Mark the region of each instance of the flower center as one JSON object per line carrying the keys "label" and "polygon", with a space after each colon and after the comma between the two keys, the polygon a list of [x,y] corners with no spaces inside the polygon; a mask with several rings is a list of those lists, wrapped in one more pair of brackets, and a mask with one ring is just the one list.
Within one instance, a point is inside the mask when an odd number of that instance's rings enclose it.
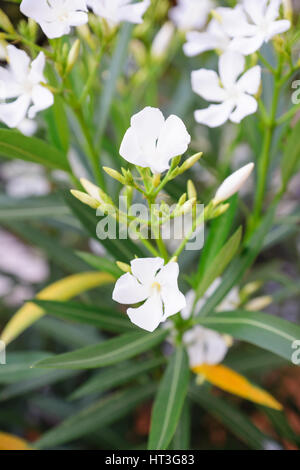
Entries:
{"label": "flower center", "polygon": [[152,289],[157,291],[159,293],[161,290],[161,286],[158,282],[154,282],[151,287]]}

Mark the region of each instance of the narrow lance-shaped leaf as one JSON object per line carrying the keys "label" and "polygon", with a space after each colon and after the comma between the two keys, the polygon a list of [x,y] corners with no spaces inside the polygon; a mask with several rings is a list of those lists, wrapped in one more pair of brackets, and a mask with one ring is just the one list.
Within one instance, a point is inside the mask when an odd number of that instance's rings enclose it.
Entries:
{"label": "narrow lance-shaped leaf", "polygon": [[198,288],[196,292],[197,299],[201,298],[209,287],[213,282],[217,278],[221,275],[226,268],[237,252],[239,248],[241,240],[242,234],[242,228],[240,227],[228,241],[223,247],[217,255],[211,262],[206,271]]}
{"label": "narrow lance-shaped leaf", "polygon": [[187,355],[185,351],[182,347],[178,347],[171,358],[160,384],[158,392],[155,400],[152,414],[150,434],[149,438],[148,449],[153,450],[163,450],[167,448],[171,441],[175,432],[181,413],[187,392],[189,377],[189,365]]}
{"label": "narrow lance-shaped leaf", "polygon": [[97,345],[87,347],[68,353],[63,354],[40,361],[34,367],[43,368],[70,369],[85,369],[102,367],[115,364],[140,354],[152,348],[161,343],[168,334],[168,330],[157,330],[155,333],[149,333],[135,332],[122,335],[116,338],[111,339]]}
{"label": "narrow lance-shaped leaf", "polygon": [[221,333],[228,334],[239,340],[246,341],[276,354],[290,361],[294,350],[292,347],[294,341],[300,339],[300,326],[283,319],[259,312],[249,312],[241,310],[230,312],[221,312],[216,315],[212,315],[204,318],[199,316],[195,321],[208,328],[213,329]]}
{"label": "narrow lance-shaped leaf", "polygon": [[28,137],[23,135],[19,132],[5,129],[0,129],[0,155],[6,158],[19,159],[41,164],[53,169],[59,169],[68,172],[70,171],[69,164],[65,154],[63,152],[39,139],[34,137]]}

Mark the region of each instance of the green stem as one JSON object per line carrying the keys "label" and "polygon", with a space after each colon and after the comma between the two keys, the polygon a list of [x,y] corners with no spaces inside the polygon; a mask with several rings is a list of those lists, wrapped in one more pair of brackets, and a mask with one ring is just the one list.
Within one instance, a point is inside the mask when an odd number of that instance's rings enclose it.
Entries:
{"label": "green stem", "polygon": [[271,110],[269,119],[265,123],[266,128],[262,152],[259,158],[257,166],[257,174],[258,176],[256,193],[255,196],[254,211],[252,219],[250,223],[251,229],[255,228],[260,218],[262,211],[266,191],[268,171],[269,170],[271,149],[274,132],[276,128],[276,116],[280,94],[281,88],[280,78],[282,69],[282,60],[280,59],[275,78],[275,87],[273,97]]}

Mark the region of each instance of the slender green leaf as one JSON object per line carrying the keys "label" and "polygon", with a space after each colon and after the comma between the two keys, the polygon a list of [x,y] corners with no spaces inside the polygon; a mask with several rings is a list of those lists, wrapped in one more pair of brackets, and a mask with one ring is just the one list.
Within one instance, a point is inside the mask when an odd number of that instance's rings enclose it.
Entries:
{"label": "slender green leaf", "polygon": [[35,374],[35,370],[30,368],[33,363],[46,357],[49,357],[49,353],[43,352],[39,352],[23,351],[21,352],[16,352],[7,354],[5,367],[0,366],[0,384],[11,384],[40,374]]}
{"label": "slender green leaf", "polygon": [[120,419],[125,416],[138,406],[138,404],[150,398],[153,394],[155,389],[154,385],[148,384],[148,385],[116,393],[95,403],[69,418],[55,428],[44,434],[42,438],[35,443],[35,447],[39,449],[50,449],[57,446],[71,441],[100,429]]}
{"label": "slender green leaf", "polygon": [[191,422],[190,409],[188,400],[186,400],[183,407],[182,412],[172,443],[172,449],[177,450],[190,450],[191,446],[190,440],[191,436]]}
{"label": "slender green leaf", "polygon": [[196,321],[205,327],[213,329],[219,332],[231,335],[235,338],[241,340],[246,341],[276,354],[290,361],[293,351],[292,345],[294,341],[300,338],[300,326],[283,319],[270,315],[258,312],[249,312],[239,310],[231,312],[224,312],[209,316],[204,318],[198,317]]}
{"label": "slender green leaf", "polygon": [[152,413],[151,426],[148,447],[151,450],[165,450],[170,443],[176,430],[177,426],[185,399],[188,387],[189,375],[189,365],[187,355],[183,348],[177,347],[171,359],[160,384],[158,392],[156,396]]}
{"label": "slender green leaf", "polygon": [[67,172],[71,171],[65,154],[54,147],[37,138],[27,137],[16,131],[0,129],[0,155],[6,158],[19,159],[41,164],[53,169],[59,169]]}
{"label": "slender green leaf", "polygon": [[124,273],[122,273],[122,272],[114,262],[107,259],[103,257],[100,257],[90,253],[82,252],[76,252],[77,256],[84,260],[85,262],[95,269],[96,269],[102,272],[106,272],[111,274],[117,278]]}
{"label": "slender green leaf", "polygon": [[198,286],[203,277],[207,267],[210,266],[216,256],[221,249],[225,242],[227,238],[232,227],[233,222],[236,212],[238,198],[236,194],[230,201],[230,206],[226,213],[217,218],[212,221],[208,236],[205,242],[205,245],[202,252],[199,265],[198,272],[195,278],[195,282],[196,286]]}
{"label": "slender green leaf", "polygon": [[109,307],[94,306],[78,303],[66,302],[46,301],[35,299],[33,302],[43,308],[47,314],[53,315],[61,319],[68,320],[91,325],[95,326],[110,332],[122,332],[131,331],[135,328],[131,323],[126,315],[120,313]]}
{"label": "slender green leaf", "polygon": [[238,250],[239,249],[242,236],[242,228],[240,227],[228,241],[223,247],[207,268],[205,273],[199,286],[196,292],[197,299],[201,298],[205,293],[214,280],[218,278],[223,272],[234,257]]}
{"label": "slender green leaf", "polygon": [[143,360],[136,363],[132,362],[119,364],[113,367],[108,368],[93,376],[87,381],[70,396],[70,399],[77,399],[87,395],[98,393],[102,393],[112,388],[122,384],[127,383],[131,380],[161,365],[165,362],[164,358],[153,358],[155,359]]}
{"label": "slender green leaf", "polygon": [[14,221],[21,220],[43,219],[46,217],[64,217],[70,214],[70,210],[57,195],[48,195],[46,196],[34,197],[23,199],[17,198],[12,198],[5,196],[0,196],[0,221],[12,220]]}
{"label": "slender green leaf", "polygon": [[154,347],[163,341],[168,334],[168,330],[157,330],[156,332],[147,334],[138,332],[130,333],[111,339],[97,345],[84,348],[68,353],[60,355],[38,362],[34,367],[43,368],[70,369],[85,369],[101,367],[115,364],[140,354]]}

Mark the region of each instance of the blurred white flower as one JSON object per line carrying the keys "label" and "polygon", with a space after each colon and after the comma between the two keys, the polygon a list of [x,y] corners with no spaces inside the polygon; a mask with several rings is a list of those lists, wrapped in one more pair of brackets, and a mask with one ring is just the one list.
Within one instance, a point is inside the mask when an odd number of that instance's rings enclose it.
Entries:
{"label": "blurred white flower", "polygon": [[[191,368],[203,364],[208,364],[213,365],[222,362],[226,354],[231,341],[227,335],[222,335],[216,332],[197,325],[185,333],[183,337],[183,341],[187,348]],[[240,303],[239,292],[236,287],[230,291],[217,308],[216,311],[228,311],[235,310]],[[211,285],[201,299],[196,303],[195,312],[198,313],[207,301],[215,292],[222,282],[222,278],[217,278]],[[195,291],[191,290],[186,295],[186,307],[181,312],[182,319],[188,320],[191,316],[196,297]]]}
{"label": "blurred white flower", "polygon": [[179,291],[177,281],[179,273],[179,267],[177,263],[171,262],[164,266],[164,261],[160,258],[144,258],[142,259],[136,259],[131,262],[131,266],[132,274],[127,273],[120,277],[115,286],[113,293],[113,300],[122,304],[135,304],[145,301],[140,307],[127,309],[127,313],[132,323],[143,329],[152,332],[163,322],[169,317],[177,313],[186,306],[185,296]]}
{"label": "blurred white flower", "polygon": [[15,308],[23,304],[27,301],[33,298],[35,294],[34,289],[32,289],[32,287],[24,285],[16,285],[4,298],[4,304],[12,308]]}
{"label": "blurred white flower", "polygon": [[124,21],[131,22],[129,23],[139,24],[143,22],[143,16],[150,5],[151,0],[145,0],[135,3],[132,2],[132,0],[88,0],[87,2],[88,6],[92,9],[95,14],[105,19],[111,23],[116,25]]}
{"label": "blurred white flower", "polygon": [[32,248],[24,244],[13,235],[10,233],[1,229],[0,232],[0,270],[5,273],[10,274],[28,283],[40,283],[46,280],[49,274],[49,270],[47,262]]}
{"label": "blurred white flower", "polygon": [[205,364],[214,365],[222,362],[228,350],[228,346],[225,338],[220,334],[212,330],[207,329],[197,325],[183,334],[183,342],[186,346],[187,352],[188,354],[190,367],[201,366],[199,365]]}
{"label": "blurred white flower", "polygon": [[227,200],[241,189],[252,172],[254,168],[254,163],[249,163],[235,172],[227,178],[224,181],[217,191],[215,196],[213,200],[214,205],[219,204]]}
{"label": "blurred white flower", "polygon": [[191,139],[182,120],[178,117],[174,115],[169,116],[166,121],[160,109],[147,107],[131,118],[131,126],[127,131],[122,142],[120,150],[120,154],[124,159],[133,164],[143,167],[149,167],[153,173],[161,173],[169,169],[169,163],[171,159],[186,152]]}
{"label": "blurred white flower", "polygon": [[198,123],[204,124],[210,127],[217,127],[223,125],[229,118],[232,122],[239,123],[247,116],[256,112],[257,108],[257,100],[252,96],[258,92],[261,80],[261,70],[260,66],[256,66],[250,69],[240,77],[244,70],[245,66],[245,59],[241,54],[233,52],[227,52],[219,58],[219,72],[220,76],[213,70],[202,69],[192,72],[192,90],[206,100],[218,103],[220,104],[210,106],[206,109],[195,111],[195,118]]}
{"label": "blurred white flower", "polygon": [[13,283],[12,279],[7,276],[1,275],[0,276],[0,297],[4,297],[6,295],[11,291],[13,287]]}
{"label": "blurred white flower", "polygon": [[210,11],[214,8],[215,4],[212,0],[178,0],[178,4],[170,10],[169,15],[170,18],[178,28],[183,31],[186,31],[194,29],[202,29],[205,25],[207,21]]}
{"label": "blurred white flower", "polygon": [[[238,306],[240,302],[239,293],[238,289],[236,287],[231,290],[216,309],[216,311],[228,311],[235,310]],[[217,278],[206,291],[202,298],[197,301],[195,308],[195,314],[199,313],[202,308],[210,297],[211,297],[221,284],[222,280],[221,278]],[[186,308],[182,309],[181,314],[182,318],[186,320],[190,318],[192,313],[193,307],[195,301],[196,295],[194,291],[190,290],[186,295]]]}
{"label": "blurred white flower", "polygon": [[237,22],[232,9],[225,8],[222,15],[222,26],[227,33],[234,39],[232,45],[234,49],[246,55],[251,54],[260,49],[262,45],[278,34],[284,33],[290,28],[291,24],[289,20],[277,20],[279,16],[279,10],[283,0],[243,0],[242,5],[244,12],[243,17]]}
{"label": "blurred white flower", "polygon": [[174,25],[169,21],[164,24],[158,32],[154,39],[152,43],[151,52],[152,57],[156,59],[160,59],[164,57],[167,53],[175,31]]}
{"label": "blurred white flower", "polygon": [[25,118],[17,127],[20,132],[24,135],[29,137],[34,135],[36,132],[38,127],[37,123],[34,120],[28,119]]}
{"label": "blurred white flower", "polygon": [[26,117],[33,119],[39,111],[43,110],[51,106],[54,101],[53,94],[41,84],[46,82],[43,73],[45,65],[45,55],[41,52],[35,60],[31,62],[29,57],[24,51],[20,50],[10,44],[7,49],[9,64],[7,68],[0,67],[0,99],[5,100],[15,99],[9,102],[0,104],[0,118],[7,126],[12,128],[20,126]]}
{"label": "blurred white flower", "polygon": [[36,21],[41,27],[43,31],[48,38],[57,38],[70,33],[72,26],[80,26],[87,23],[88,21],[86,0],[23,0],[20,7],[21,12],[26,16]]}
{"label": "blurred white flower", "polygon": [[48,194],[51,190],[50,183],[46,177],[44,169],[42,166],[32,163],[16,160],[11,162],[7,162],[1,165],[1,175],[4,181],[6,194],[12,197],[21,198],[32,196],[40,196]]}

